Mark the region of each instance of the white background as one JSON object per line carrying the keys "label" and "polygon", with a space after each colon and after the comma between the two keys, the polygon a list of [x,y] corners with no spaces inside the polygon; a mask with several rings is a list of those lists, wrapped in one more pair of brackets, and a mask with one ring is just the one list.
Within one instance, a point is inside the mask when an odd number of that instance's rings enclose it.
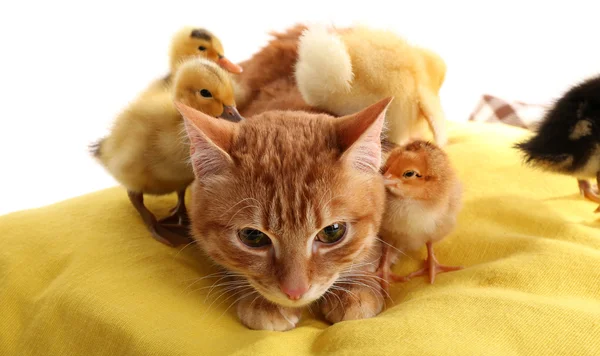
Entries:
{"label": "white background", "polygon": [[168,68],[167,51],[172,34],[183,25],[203,26],[214,32],[224,43],[226,55],[235,62],[244,61],[268,41],[268,31],[281,30],[298,22],[325,22],[338,25],[362,23],[376,27],[393,29],[411,41],[434,49],[444,57],[448,66],[448,74],[441,95],[448,119],[458,121],[466,120],[482,94],[487,93],[510,99],[548,103],[575,82],[600,71],[600,1],[559,1],[561,5],[529,1],[360,1],[351,5],[346,1],[171,1],[150,5],[146,2],[105,1],[91,2],[52,1],[1,1],[0,9],[0,214],[47,204],[117,184],[87,154],[88,143],[104,135],[115,115],[152,79],[165,74]]}

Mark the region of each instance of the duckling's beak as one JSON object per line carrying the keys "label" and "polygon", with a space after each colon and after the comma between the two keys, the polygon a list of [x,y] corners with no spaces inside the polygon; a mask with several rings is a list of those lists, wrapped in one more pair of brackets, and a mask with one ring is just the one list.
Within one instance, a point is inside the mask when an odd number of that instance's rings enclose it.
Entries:
{"label": "duckling's beak", "polygon": [[235,106],[231,106],[225,105],[223,107],[223,112],[219,117],[227,120],[233,122],[239,122],[243,120],[244,118],[240,115]]}
{"label": "duckling's beak", "polygon": [[218,63],[222,68],[232,73],[238,74],[243,72],[243,68],[238,65],[230,61],[225,57],[223,56],[219,56]]}

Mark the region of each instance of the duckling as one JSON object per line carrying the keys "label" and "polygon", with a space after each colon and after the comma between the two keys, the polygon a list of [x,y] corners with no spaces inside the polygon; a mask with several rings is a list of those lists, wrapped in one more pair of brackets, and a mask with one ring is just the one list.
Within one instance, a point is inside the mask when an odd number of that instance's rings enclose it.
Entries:
{"label": "duckling", "polygon": [[440,56],[431,50],[415,46],[390,31],[378,30],[361,26],[344,29],[330,29],[323,26],[316,26],[304,31],[298,46],[298,59],[295,74],[298,87],[304,99],[308,104],[337,115],[345,115],[376,102],[380,97],[391,96],[395,98],[386,115],[387,136],[390,142],[402,146],[416,139],[427,140],[433,139],[438,146],[444,146],[447,142],[445,114],[439,96],[439,91],[444,81],[446,72],[446,64]]}
{"label": "duckling", "polygon": [[[600,203],[600,196],[596,188],[592,187],[589,180],[594,179],[600,182],[600,75],[582,81],[569,88],[553,105],[546,113],[538,125],[533,136],[513,146],[524,155],[526,164],[545,171],[560,174],[569,175],[577,179],[580,192],[584,197],[596,203]],[[600,212],[600,206],[594,211]]]}
{"label": "duckling", "polygon": [[231,73],[238,74],[243,72],[242,67],[233,63],[225,57],[223,47],[221,41],[213,34],[206,29],[187,26],[182,28],[173,35],[169,50],[169,64],[170,70],[168,74],[161,78],[153,80],[147,88],[139,94],[138,98],[144,97],[150,99],[155,95],[162,95],[163,90],[168,90],[171,84],[172,78],[181,64],[189,59],[197,57],[201,58],[205,58],[216,63],[224,69]]}
{"label": "duckling", "polygon": [[206,58],[215,62],[224,69],[232,73],[237,74],[242,73],[243,69],[238,65],[233,63],[224,56],[224,50],[222,44],[219,39],[206,29],[189,27],[184,27],[173,36],[170,49],[170,64],[171,72],[174,73],[181,64],[191,57],[198,57]]}
{"label": "duckling", "polygon": [[[186,188],[194,179],[194,174],[189,163],[189,142],[186,137],[183,120],[174,103],[178,101],[214,117],[219,117],[236,122],[242,120],[236,108],[232,86],[227,72],[213,62],[203,58],[194,58],[180,64],[174,78],[171,92],[167,91],[154,95],[151,100],[137,99],[116,118],[110,134],[91,147],[92,154],[109,173],[127,190],[130,201],[137,210],[154,238],[170,246],[174,246],[187,241],[187,214],[184,201]],[[143,194],[161,195],[173,193],[177,191],[178,203],[170,216],[159,221],[155,217],[144,205]]]}

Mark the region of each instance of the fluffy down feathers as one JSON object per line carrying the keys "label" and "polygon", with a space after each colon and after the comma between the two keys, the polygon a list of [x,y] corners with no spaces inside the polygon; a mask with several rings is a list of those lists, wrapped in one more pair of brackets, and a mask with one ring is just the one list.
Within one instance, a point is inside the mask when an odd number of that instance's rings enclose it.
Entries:
{"label": "fluffy down feathers", "polygon": [[298,87],[304,99],[308,104],[338,115],[345,115],[358,110],[379,100],[383,97],[393,96],[394,100],[388,111],[386,119],[387,137],[393,143],[401,145],[415,139],[427,139],[434,138],[437,145],[444,146],[447,141],[445,123],[445,117],[438,94],[445,77],[446,69],[444,61],[432,51],[411,45],[400,37],[389,31],[372,29],[361,27],[338,31],[329,30],[321,27],[313,27],[304,32],[299,45],[299,57],[295,73]]}

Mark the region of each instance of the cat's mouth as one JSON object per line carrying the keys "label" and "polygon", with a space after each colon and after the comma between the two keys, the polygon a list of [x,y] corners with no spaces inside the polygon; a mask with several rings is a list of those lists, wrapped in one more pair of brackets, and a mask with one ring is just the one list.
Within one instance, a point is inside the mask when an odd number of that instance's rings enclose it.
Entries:
{"label": "cat's mouth", "polygon": [[279,289],[268,289],[250,278],[248,278],[248,281],[253,288],[257,291],[266,299],[273,303],[286,307],[299,308],[310,304],[322,297],[335,282],[339,276],[336,274],[329,280],[324,283],[313,283],[307,291],[298,299],[291,299]]}

